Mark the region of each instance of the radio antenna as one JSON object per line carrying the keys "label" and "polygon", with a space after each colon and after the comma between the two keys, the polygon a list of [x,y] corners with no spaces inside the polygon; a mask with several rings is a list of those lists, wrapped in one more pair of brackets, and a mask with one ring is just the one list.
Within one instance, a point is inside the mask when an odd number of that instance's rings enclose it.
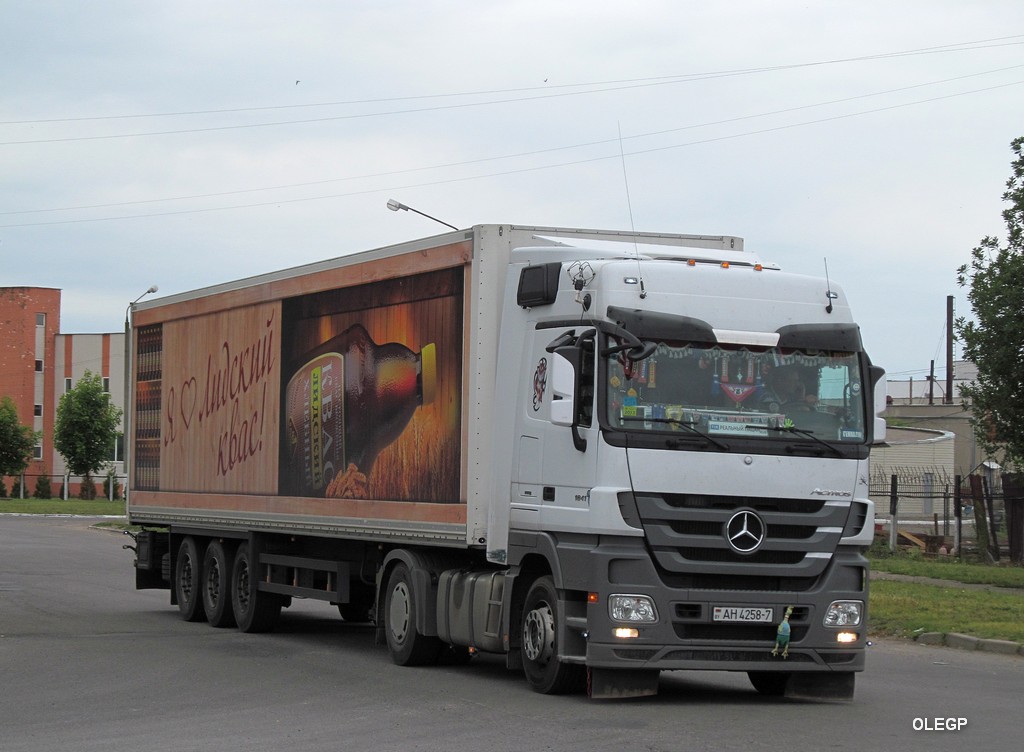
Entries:
{"label": "radio antenna", "polygon": [[619,147],[628,209],[631,229],[633,235],[635,256],[638,270],[638,276],[640,288],[640,299],[646,298],[646,293],[642,271],[640,262],[638,246],[629,190],[627,173],[622,142],[621,128],[621,124],[617,121]]}
{"label": "radio antenna", "polygon": [[831,290],[828,271],[827,261],[827,257],[823,258],[825,268],[826,284],[827,288],[826,292],[827,304],[825,308],[826,313],[831,314],[833,310],[832,300],[835,296]]}

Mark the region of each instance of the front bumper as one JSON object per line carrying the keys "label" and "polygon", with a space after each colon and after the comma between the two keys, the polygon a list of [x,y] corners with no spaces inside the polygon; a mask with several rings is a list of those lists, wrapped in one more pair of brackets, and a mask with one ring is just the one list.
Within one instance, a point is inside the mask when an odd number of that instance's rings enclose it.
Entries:
{"label": "front bumper", "polygon": [[[588,667],[647,670],[703,670],[817,672],[851,672],[864,670],[867,632],[868,563],[859,551],[839,548],[813,587],[802,591],[726,590],[674,588],[665,584],[640,541],[622,541],[600,545],[591,552],[596,595],[586,607],[585,652]],[[607,607],[610,594],[647,595],[655,604],[659,620],[654,623],[624,623],[611,620]],[[822,618],[833,600],[863,601],[862,619],[857,627],[824,627]],[[772,608],[774,617],[770,623],[717,622],[712,618],[716,606]],[[779,625],[788,607],[793,607],[787,655],[776,649]],[[616,627],[635,627],[637,636],[616,637]],[[839,642],[839,632],[853,637],[851,642]]]}

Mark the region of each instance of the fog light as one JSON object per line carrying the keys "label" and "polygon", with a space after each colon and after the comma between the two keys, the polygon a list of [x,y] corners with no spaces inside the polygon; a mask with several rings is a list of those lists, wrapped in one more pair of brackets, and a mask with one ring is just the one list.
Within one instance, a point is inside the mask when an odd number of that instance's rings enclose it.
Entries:
{"label": "fog light", "polygon": [[863,601],[835,601],[830,604],[824,616],[823,623],[825,627],[855,627],[861,624],[863,609]]}
{"label": "fog light", "polygon": [[849,632],[839,632],[837,635],[837,642],[846,644],[849,643],[853,643],[857,641],[858,637],[857,633]]}
{"label": "fog light", "polygon": [[658,615],[653,601],[650,597],[641,595],[619,595],[610,595],[608,601],[610,618],[615,621],[624,622],[636,622],[653,623],[658,621]]}
{"label": "fog light", "polygon": [[620,627],[613,630],[613,635],[617,638],[621,638],[625,639],[630,638],[635,638],[639,637],[639,629],[628,627]]}

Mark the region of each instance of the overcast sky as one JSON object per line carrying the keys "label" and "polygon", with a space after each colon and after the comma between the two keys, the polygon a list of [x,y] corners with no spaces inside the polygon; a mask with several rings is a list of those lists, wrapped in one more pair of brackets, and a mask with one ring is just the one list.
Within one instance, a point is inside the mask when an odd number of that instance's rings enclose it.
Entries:
{"label": "overcast sky", "polygon": [[532,0],[509,1],[143,2],[4,0],[0,10],[0,285],[61,287],[63,332],[120,331],[127,303],[155,283],[168,294],[437,233],[443,228],[415,214],[385,210],[390,197],[461,227],[490,222],[743,236],[748,249],[790,271],[822,275],[825,266],[850,297],[872,359],[896,378],[924,377],[933,358],[943,377],[946,296],[956,294],[958,315],[971,314],[955,271],[986,234],[1005,238],[1001,196],[1011,168],[1010,140],[1024,134],[1024,3],[1019,0],[865,0],[825,2]]}

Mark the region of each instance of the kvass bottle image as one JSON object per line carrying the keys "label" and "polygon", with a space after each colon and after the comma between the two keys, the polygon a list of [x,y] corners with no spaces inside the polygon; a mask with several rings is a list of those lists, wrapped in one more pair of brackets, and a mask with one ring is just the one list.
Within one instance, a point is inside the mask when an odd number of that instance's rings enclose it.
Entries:
{"label": "kvass bottle image", "polygon": [[436,349],[433,343],[425,345],[418,354],[399,343],[375,344],[362,326],[357,324],[303,355],[287,384],[284,398],[282,492],[290,495],[362,498],[367,497],[366,479],[378,454],[402,433],[418,407],[433,402],[436,392]]}

